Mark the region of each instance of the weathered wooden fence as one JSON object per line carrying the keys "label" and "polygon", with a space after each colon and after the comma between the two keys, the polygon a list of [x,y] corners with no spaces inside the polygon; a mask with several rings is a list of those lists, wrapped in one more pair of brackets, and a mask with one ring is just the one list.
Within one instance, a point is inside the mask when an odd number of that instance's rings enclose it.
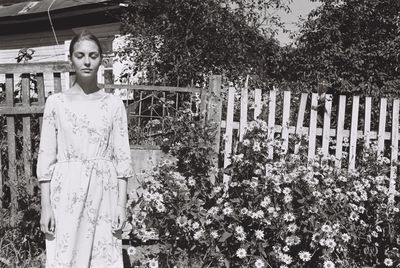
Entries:
{"label": "weathered wooden fence", "polygon": [[[265,120],[268,126],[269,137],[273,138],[280,137],[283,141],[283,148],[298,153],[299,144],[289,149],[289,144],[295,135],[307,137],[307,155],[309,160],[314,159],[317,149],[325,155],[334,154],[336,158],[336,165],[341,168],[344,154],[344,144],[348,144],[346,169],[354,170],[357,164],[358,146],[361,142],[368,147],[371,141],[376,141],[378,150],[388,156],[394,162],[398,162],[399,120],[399,99],[390,100],[383,98],[377,100],[369,97],[320,95],[316,93],[305,93],[295,94],[288,91],[265,90],[258,88],[250,88],[247,80],[243,87],[232,87],[223,88],[221,76],[211,76],[208,88],[129,85],[115,85],[110,82],[110,74],[104,74],[105,80],[104,88],[108,91],[124,89],[129,118],[139,127],[150,120],[163,118],[171,112],[166,106],[168,95],[173,94],[175,112],[179,107],[179,103],[192,102],[192,96],[196,95],[200,99],[198,111],[206,113],[206,119],[219,125],[214,146],[216,153],[213,158],[214,165],[218,165],[218,152],[223,151],[223,167],[229,166],[231,153],[234,153],[237,142],[242,141],[249,122],[258,118]],[[22,118],[22,150],[20,162],[22,162],[24,177],[30,180],[36,180],[33,176],[32,135],[31,130],[32,118],[42,116],[45,100],[45,79],[50,77],[54,85],[52,91],[57,92],[64,90],[68,85],[63,79],[74,80],[74,75],[68,63],[64,62],[52,62],[54,63],[0,64],[0,75],[5,73],[5,103],[0,106],[0,115],[6,116],[8,150],[6,159],[0,159],[0,165],[8,162],[8,174],[0,174],[0,186],[5,180],[17,182],[17,168],[16,121]],[[393,193],[397,176],[397,170],[394,164],[390,172],[390,192]],[[21,74],[20,98],[15,98],[15,74]],[[33,99],[31,95],[31,73],[35,74],[37,93]],[[15,212],[17,202],[15,189],[10,188],[11,203],[16,205],[12,208]],[[30,181],[28,191],[32,192],[34,183]],[[272,146],[269,151],[269,156],[274,155]],[[335,148],[331,147],[331,141],[335,141]],[[161,108],[155,108],[158,101]],[[0,191],[0,199],[4,193]],[[221,142],[223,149],[219,149]],[[222,95],[226,94],[226,100]],[[224,138],[222,144],[220,138]]]}
{"label": "weathered wooden fence", "polygon": [[[347,155],[346,168],[350,170],[356,169],[358,153],[356,149],[361,147],[359,142],[368,147],[371,141],[377,142],[378,151],[387,156],[395,164],[398,160],[399,124],[399,99],[390,100],[383,98],[374,101],[371,97],[352,96],[348,97],[344,95],[336,96],[313,93],[304,93],[294,96],[290,91],[264,90],[257,88],[249,88],[248,79],[243,87],[227,87],[227,96],[226,115],[221,125],[225,130],[224,137],[224,154],[223,167],[230,165],[230,157],[235,151],[235,143],[242,141],[249,122],[258,118],[265,120],[268,126],[268,137],[273,139],[279,136],[283,143],[283,150],[288,150],[290,141],[295,136],[304,138],[308,143],[308,159],[311,160],[315,157],[317,150],[321,150],[323,155],[335,155],[337,167],[343,167],[342,159]],[[395,188],[397,173],[396,165],[392,165],[390,176],[391,180],[389,190],[392,195]],[[299,152],[299,142],[291,149],[294,154]],[[273,158],[273,146],[269,150],[269,157]],[[348,144],[346,155],[344,153],[344,143]],[[376,110],[372,109],[375,102]],[[233,135],[235,130],[238,135]],[[333,140],[335,145],[330,145]]]}
{"label": "weathered wooden fence", "polygon": [[[38,150],[32,146],[33,136],[39,133],[32,133],[32,126],[33,120],[38,120],[40,127],[45,103],[45,92],[52,92],[56,93],[66,89],[74,79],[73,71],[67,62],[47,62],[45,63],[8,64],[0,64],[0,75],[4,75],[5,85],[5,102],[0,104],[0,116],[6,116],[7,150],[7,159],[1,159],[2,154],[0,150],[0,186],[2,190],[5,181],[9,187],[10,193],[11,214],[10,223],[15,225],[15,217],[18,206],[18,199],[17,190],[15,186],[18,182],[18,176],[27,180],[28,193],[33,194],[36,181],[34,170],[34,158],[32,152]],[[209,89],[189,87],[148,86],[134,85],[115,85],[110,83],[110,74],[104,74],[106,84],[99,84],[107,91],[112,91],[119,88],[126,90],[126,105],[128,112],[128,119],[134,119],[134,123],[140,127],[145,121],[157,119],[162,120],[166,115],[170,115],[171,110],[166,108],[166,99],[170,98],[174,99],[173,110],[178,110],[184,101],[192,102],[191,96],[195,95],[202,100],[196,111],[207,113],[207,120],[215,120],[220,112],[220,99],[215,97],[215,92],[219,94],[221,87],[221,76],[211,76]],[[20,126],[22,117],[22,152],[18,151],[18,142],[16,125]],[[45,81],[54,81],[51,90],[45,88]],[[1,165],[7,165],[8,174],[3,174]],[[3,191],[0,190],[0,206],[3,202]],[[161,109],[156,108],[155,102],[160,102]],[[34,87],[36,91],[32,91],[32,80],[36,83]],[[20,82],[16,83],[16,80],[21,78]],[[65,84],[65,78],[70,80]]]}

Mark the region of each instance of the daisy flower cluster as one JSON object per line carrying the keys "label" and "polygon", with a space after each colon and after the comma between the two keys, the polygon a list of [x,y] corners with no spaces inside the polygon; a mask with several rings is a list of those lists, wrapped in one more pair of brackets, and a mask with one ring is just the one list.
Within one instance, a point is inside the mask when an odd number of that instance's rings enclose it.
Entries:
{"label": "daisy flower cluster", "polygon": [[[303,263],[314,263],[311,266],[319,262],[325,267],[337,267],[383,263],[383,259],[376,254],[353,261],[352,256],[361,256],[369,252],[375,252],[376,247],[386,248],[386,252],[396,247],[387,241],[396,237],[395,231],[388,238],[387,228],[396,228],[393,223],[398,219],[398,204],[389,204],[389,181],[388,174],[390,162],[387,158],[378,155],[374,146],[363,152],[365,156],[360,162],[357,170],[350,172],[345,168],[337,169],[335,155],[324,155],[320,150],[310,164],[304,154],[295,155],[290,153],[283,155],[283,144],[279,140],[269,141],[265,124],[255,122],[249,126],[248,131],[236,154],[232,158],[232,165],[226,170],[231,171],[229,197],[245,200],[239,204],[245,207],[237,209],[243,213],[231,216],[252,216],[259,209],[263,214],[262,221],[255,223],[258,227],[256,242],[263,235],[276,249],[270,251],[275,259],[277,267]],[[361,243],[363,247],[353,248],[350,243]],[[248,223],[246,227],[252,226],[248,219],[241,219]],[[270,157],[270,151],[274,152],[273,160]],[[246,200],[252,200],[250,207]],[[394,192],[395,198],[399,194]],[[245,232],[251,233],[252,229]]]}

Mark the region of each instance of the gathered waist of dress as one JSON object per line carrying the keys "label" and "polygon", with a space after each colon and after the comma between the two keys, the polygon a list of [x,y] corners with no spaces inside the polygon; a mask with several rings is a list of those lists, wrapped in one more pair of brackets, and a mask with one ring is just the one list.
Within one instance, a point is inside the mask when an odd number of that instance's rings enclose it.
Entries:
{"label": "gathered waist of dress", "polygon": [[80,162],[85,162],[102,161],[107,161],[111,162],[113,161],[109,158],[103,157],[93,157],[91,158],[77,158],[63,159],[59,159],[58,158],[57,163],[63,163]]}

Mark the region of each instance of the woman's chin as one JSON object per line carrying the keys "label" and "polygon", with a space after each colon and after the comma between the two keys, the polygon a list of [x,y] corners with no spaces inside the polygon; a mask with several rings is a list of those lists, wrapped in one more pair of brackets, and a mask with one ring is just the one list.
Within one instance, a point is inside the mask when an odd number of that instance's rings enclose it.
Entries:
{"label": "woman's chin", "polygon": [[76,75],[83,79],[87,80],[91,80],[97,77],[97,74],[95,73],[79,73],[79,74],[77,73]]}

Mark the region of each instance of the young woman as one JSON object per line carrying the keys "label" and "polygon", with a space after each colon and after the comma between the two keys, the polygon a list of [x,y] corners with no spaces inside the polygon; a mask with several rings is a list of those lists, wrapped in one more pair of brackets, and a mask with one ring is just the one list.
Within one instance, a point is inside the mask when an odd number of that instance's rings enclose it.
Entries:
{"label": "young woman", "polygon": [[120,99],[99,89],[97,85],[97,72],[102,60],[102,51],[98,38],[88,33],[84,32],[72,39],[70,46],[70,62],[76,71],[76,81],[72,87],[64,92],[51,95],[47,99],[44,112],[38,161],[37,174],[41,189],[41,228],[46,236],[46,268],[116,267],[123,268],[120,234],[126,220],[126,193],[127,179],[132,173],[125,107]]}

